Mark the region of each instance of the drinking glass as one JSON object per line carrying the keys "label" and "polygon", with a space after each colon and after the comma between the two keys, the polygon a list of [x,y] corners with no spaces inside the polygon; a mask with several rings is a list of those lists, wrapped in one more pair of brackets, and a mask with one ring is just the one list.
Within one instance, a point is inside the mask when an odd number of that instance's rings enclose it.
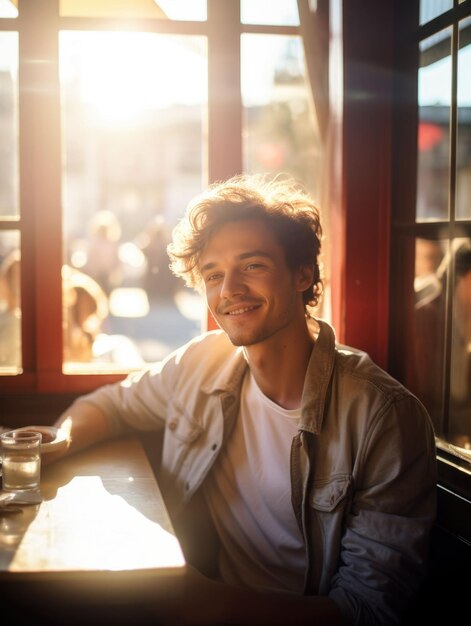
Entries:
{"label": "drinking glass", "polygon": [[0,438],[2,462],[2,474],[3,490],[8,491],[25,491],[38,490],[40,485],[41,453],[41,432],[23,431],[11,431],[1,434]]}

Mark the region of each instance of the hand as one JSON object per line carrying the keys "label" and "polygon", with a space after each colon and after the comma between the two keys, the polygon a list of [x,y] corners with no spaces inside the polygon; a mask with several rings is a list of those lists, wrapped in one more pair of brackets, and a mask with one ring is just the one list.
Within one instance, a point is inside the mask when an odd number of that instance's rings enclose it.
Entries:
{"label": "hand", "polygon": [[46,466],[57,461],[64,457],[67,451],[63,449],[61,450],[44,453],[41,456],[41,464],[42,466]]}

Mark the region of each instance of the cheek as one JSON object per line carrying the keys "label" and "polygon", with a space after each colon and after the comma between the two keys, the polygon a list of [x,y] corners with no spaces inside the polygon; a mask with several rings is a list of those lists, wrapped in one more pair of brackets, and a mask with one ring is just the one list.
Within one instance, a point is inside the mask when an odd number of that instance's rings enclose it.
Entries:
{"label": "cheek", "polygon": [[216,308],[218,300],[218,289],[214,287],[208,287],[210,288],[206,288],[203,294],[205,298],[207,305],[210,309],[210,310],[214,310]]}

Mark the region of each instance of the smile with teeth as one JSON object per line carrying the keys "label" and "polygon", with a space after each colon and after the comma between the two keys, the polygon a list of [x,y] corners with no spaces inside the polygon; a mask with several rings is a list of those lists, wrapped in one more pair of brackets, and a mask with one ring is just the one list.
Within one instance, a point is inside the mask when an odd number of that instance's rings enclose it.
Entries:
{"label": "smile with teeth", "polygon": [[254,310],[260,306],[258,305],[252,305],[243,307],[230,311],[227,312],[226,315],[235,316],[243,314],[249,311]]}

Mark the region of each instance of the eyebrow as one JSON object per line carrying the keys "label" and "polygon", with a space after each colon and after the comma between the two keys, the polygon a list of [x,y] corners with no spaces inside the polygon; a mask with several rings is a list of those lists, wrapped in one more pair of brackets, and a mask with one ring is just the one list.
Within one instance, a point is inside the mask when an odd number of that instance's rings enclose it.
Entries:
{"label": "eyebrow", "polygon": [[[248,258],[258,257],[262,257],[267,258],[271,260],[272,259],[272,255],[264,251],[260,250],[255,250],[253,251],[248,251],[241,254],[237,256],[237,260],[244,260]],[[200,272],[203,272],[212,269],[217,266],[217,262],[209,262],[200,267]]]}

